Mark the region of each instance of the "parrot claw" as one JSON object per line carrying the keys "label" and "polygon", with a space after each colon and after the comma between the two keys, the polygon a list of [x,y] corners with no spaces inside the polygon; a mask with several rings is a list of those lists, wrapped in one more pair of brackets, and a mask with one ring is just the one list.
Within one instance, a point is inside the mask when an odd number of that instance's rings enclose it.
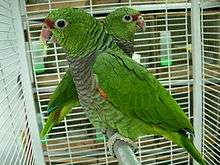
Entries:
{"label": "parrot claw", "polygon": [[108,146],[110,154],[111,155],[115,157],[116,157],[114,152],[114,148],[115,142],[118,140],[123,141],[127,143],[128,143],[128,144],[134,152],[135,153],[137,151],[138,147],[135,142],[134,143],[131,139],[127,138],[124,137],[117,133],[114,134],[114,135],[109,138],[107,146]]}

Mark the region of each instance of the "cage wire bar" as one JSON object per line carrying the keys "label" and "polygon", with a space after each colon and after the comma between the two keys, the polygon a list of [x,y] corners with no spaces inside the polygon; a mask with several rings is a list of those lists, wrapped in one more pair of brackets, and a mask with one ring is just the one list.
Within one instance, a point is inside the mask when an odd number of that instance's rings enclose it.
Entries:
{"label": "cage wire bar", "polygon": [[220,129],[220,4],[219,2],[214,5],[212,5],[208,8],[204,7],[207,1],[202,1],[201,12],[201,20],[202,54],[202,74],[203,82],[202,80],[203,96],[203,134],[202,139],[203,137],[202,149],[205,157],[208,163],[216,165],[220,163],[220,133],[219,135]]}
{"label": "cage wire bar", "polygon": [[35,110],[32,94],[32,88],[29,79],[26,56],[22,23],[20,15],[20,6],[18,1],[5,1],[1,0],[0,3],[0,160],[2,165],[21,164],[33,164],[44,165],[44,159],[39,136]]}
{"label": "cage wire bar", "polygon": [[[202,149],[202,65],[201,46],[201,35],[200,16],[200,0],[192,0],[191,3],[192,3],[191,12],[191,18],[192,24],[191,22],[192,36],[192,48],[193,76],[193,109],[194,117],[193,119],[195,135],[194,139],[194,143],[197,148],[201,153]],[[199,165],[198,164],[195,160],[194,163],[195,164]]]}

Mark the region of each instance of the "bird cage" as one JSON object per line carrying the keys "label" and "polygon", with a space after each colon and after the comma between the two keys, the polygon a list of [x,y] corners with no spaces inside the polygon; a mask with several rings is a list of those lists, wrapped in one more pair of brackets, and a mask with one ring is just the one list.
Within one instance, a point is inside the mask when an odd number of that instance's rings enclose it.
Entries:
{"label": "bird cage", "polygon": [[[68,66],[64,51],[57,43],[52,43],[46,47],[40,43],[39,39],[43,18],[53,9],[64,7],[75,7],[82,8],[102,21],[108,13],[119,7],[130,6],[142,12],[146,23],[146,32],[137,32],[135,36],[135,52],[140,54],[140,63],[154,74],[157,79],[164,85],[192,121],[195,131],[194,141],[198,149],[203,153],[206,160],[209,164],[218,165],[220,161],[220,138],[219,134],[220,128],[220,74],[220,2],[216,0],[144,0],[41,0],[11,1],[1,0],[0,7],[0,107],[1,142],[0,157],[4,164],[53,164],[69,164],[73,165],[107,164],[111,165],[118,164],[118,160],[110,155],[107,146],[107,139],[99,130],[95,129],[89,121],[84,111],[79,107],[73,109],[59,125],[55,126],[45,139],[40,141],[37,126],[41,129],[48,117],[47,106],[50,97],[65,73]],[[153,135],[146,135],[137,139],[138,150],[135,154],[140,163],[153,165],[160,164],[189,164],[193,161],[185,150],[161,136]]]}
{"label": "bird cage", "polygon": [[36,116],[32,94],[32,88],[29,74],[28,65],[26,58],[24,34],[18,1],[9,1],[0,1],[0,160],[2,165],[17,164],[44,164],[44,161],[42,149],[38,133],[39,132],[37,124]]}

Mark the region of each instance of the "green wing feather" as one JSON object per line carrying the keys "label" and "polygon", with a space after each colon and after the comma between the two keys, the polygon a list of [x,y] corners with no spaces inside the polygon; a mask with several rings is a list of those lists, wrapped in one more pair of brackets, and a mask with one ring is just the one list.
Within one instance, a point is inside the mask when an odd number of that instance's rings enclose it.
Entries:
{"label": "green wing feather", "polygon": [[67,70],[67,71],[63,78],[59,84],[51,97],[49,102],[48,105],[48,113],[50,113],[54,111],[54,110],[61,109],[68,101],[72,100],[72,102],[77,102],[79,103],[77,91],[75,85],[73,81],[73,77],[70,70]]}
{"label": "green wing feather", "polygon": [[118,53],[109,50],[106,54],[99,55],[94,66],[94,72],[98,77],[99,84],[102,89],[106,92],[108,96],[108,100],[120,111],[124,114],[130,117],[137,118],[143,121],[147,124],[153,124],[165,129],[172,131],[181,131],[186,130],[193,133],[193,128],[189,120],[180,107],[172,97],[169,93],[149,71],[129,58],[124,56],[122,51],[115,51]]}
{"label": "green wing feather", "polygon": [[64,102],[66,103],[61,107],[59,107],[55,110],[50,113],[48,118],[45,124],[43,129],[40,134],[41,139],[45,138],[46,134],[48,134],[54,126],[59,124],[64,118],[68,114],[69,114],[72,109],[72,107],[76,107],[80,105],[79,104],[76,100],[74,103],[71,99],[71,101]]}
{"label": "green wing feather", "polygon": [[49,116],[46,123],[45,124],[43,129],[41,132],[41,138],[44,138],[46,134],[50,132],[54,125],[58,125],[64,118],[72,109],[73,107],[77,107],[80,106],[80,105],[77,92],[75,86],[74,81],[73,83],[73,78],[70,71],[68,70],[51,97],[51,98],[48,104],[48,110]]}

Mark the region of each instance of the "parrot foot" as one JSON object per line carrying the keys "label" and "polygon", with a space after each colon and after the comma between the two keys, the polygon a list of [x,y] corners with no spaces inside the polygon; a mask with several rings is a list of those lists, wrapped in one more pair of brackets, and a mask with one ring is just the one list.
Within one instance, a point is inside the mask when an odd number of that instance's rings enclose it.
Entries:
{"label": "parrot foot", "polygon": [[117,133],[115,133],[109,138],[108,142],[107,146],[108,146],[110,154],[111,155],[115,157],[116,157],[114,151],[114,146],[116,141],[118,140],[128,143],[128,144],[134,152],[136,152],[138,148],[138,147],[131,139],[127,138],[124,137]]}

